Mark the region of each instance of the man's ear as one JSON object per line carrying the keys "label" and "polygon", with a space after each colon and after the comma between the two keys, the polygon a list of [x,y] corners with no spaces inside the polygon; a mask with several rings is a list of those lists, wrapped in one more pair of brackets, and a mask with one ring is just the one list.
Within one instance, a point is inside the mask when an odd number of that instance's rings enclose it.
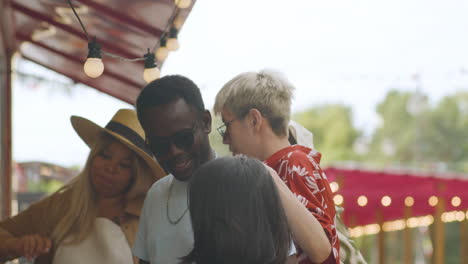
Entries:
{"label": "man's ear", "polygon": [[209,110],[205,110],[202,115],[203,129],[204,132],[208,134],[211,132],[212,128],[212,119],[211,114]]}
{"label": "man's ear", "polygon": [[257,131],[258,131],[262,125],[263,121],[263,117],[261,113],[258,109],[254,108],[253,108],[249,110],[249,118],[248,123],[249,121],[249,126],[252,126],[256,132]]}

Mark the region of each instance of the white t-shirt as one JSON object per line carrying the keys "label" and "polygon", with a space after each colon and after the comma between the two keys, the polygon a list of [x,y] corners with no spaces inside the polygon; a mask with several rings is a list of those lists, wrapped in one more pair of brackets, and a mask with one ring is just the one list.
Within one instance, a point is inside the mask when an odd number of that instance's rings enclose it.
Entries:
{"label": "white t-shirt", "polygon": [[129,244],[124,233],[122,231],[120,227],[107,218],[98,217],[96,218],[94,227],[91,233],[81,242],[77,244],[63,244],[58,247],[53,258],[53,264],[71,264],[94,263],[102,263],[125,264],[133,263],[133,259]]}
{"label": "white t-shirt", "polygon": [[[188,207],[187,188],[187,182],[183,182],[175,179],[173,175],[169,174],[152,185],[146,197],[140,218],[139,228],[133,250],[133,254],[140,259],[153,263],[175,264],[180,262],[180,258],[188,255],[193,248],[194,241],[190,215],[189,211],[186,211]],[[176,221],[186,212],[178,224],[173,224],[168,221],[167,210],[168,195],[171,184],[173,184],[169,201],[168,213],[171,220]]]}

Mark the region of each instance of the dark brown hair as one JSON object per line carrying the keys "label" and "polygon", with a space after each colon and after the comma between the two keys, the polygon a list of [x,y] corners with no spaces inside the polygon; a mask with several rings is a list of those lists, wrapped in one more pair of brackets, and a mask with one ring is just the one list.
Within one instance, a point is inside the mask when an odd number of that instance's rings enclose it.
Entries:
{"label": "dark brown hair", "polygon": [[192,178],[189,187],[189,205],[194,235],[194,247],[190,254],[184,257],[182,263],[195,263],[199,264],[218,263],[228,264],[233,263],[256,264],[260,263],[283,264],[287,259],[291,241],[291,236],[284,210],[281,203],[276,186],[268,171],[260,161],[243,156],[220,158],[207,163],[198,169]]}

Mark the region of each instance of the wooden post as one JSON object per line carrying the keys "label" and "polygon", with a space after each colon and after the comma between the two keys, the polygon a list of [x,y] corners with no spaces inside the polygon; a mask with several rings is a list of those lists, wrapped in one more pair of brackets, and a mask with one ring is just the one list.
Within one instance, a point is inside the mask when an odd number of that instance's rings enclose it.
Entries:
{"label": "wooden post", "polygon": [[0,0],[0,8],[1,12],[0,19],[0,219],[3,219],[11,214],[11,195],[12,159],[11,142],[12,138],[11,119],[11,90],[11,78],[12,58],[15,48],[15,38],[10,1]]}
{"label": "wooden post", "polygon": [[[404,264],[413,264],[413,240],[412,235],[413,229],[409,227],[406,225],[405,229],[403,230],[404,248]],[[411,207],[409,206],[405,206],[404,211],[404,215],[405,223],[407,223],[407,220],[411,217],[412,213]]]}
{"label": "wooden post", "polygon": [[461,249],[460,256],[460,263],[463,264],[468,263],[468,218],[465,220],[460,222],[460,251]]}
{"label": "wooden post", "polygon": [[378,247],[378,263],[381,264],[385,264],[386,255],[385,248],[385,233],[383,230],[383,215],[382,210],[380,207],[377,211],[377,221],[380,227],[380,230],[378,234],[377,235],[378,243],[377,241]]}
{"label": "wooden post", "polygon": [[442,221],[441,216],[445,209],[445,200],[443,197],[439,197],[439,200],[435,208],[434,223],[434,253],[433,264],[444,264],[445,252],[445,223]]}
{"label": "wooden post", "polygon": [[12,138],[11,127],[11,57],[8,53],[6,57],[1,58],[2,62],[0,62],[0,128],[1,126],[0,135],[1,140],[0,143],[0,197],[0,219],[3,219],[7,217],[11,214],[11,194],[12,196],[11,187],[12,165],[11,136]]}

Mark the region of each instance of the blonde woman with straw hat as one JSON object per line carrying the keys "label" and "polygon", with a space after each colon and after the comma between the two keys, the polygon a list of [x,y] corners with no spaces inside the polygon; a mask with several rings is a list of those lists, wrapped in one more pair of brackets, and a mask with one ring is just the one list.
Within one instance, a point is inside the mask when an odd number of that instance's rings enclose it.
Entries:
{"label": "blonde woman with straw hat", "polygon": [[91,149],[83,171],[70,182],[53,194],[32,205],[20,214],[0,222],[0,262],[20,257],[35,259],[35,263],[127,263],[138,262],[132,256],[130,248],[133,244],[138,226],[140,213],[146,193],[154,182],[166,174],[150,153],[146,145],[144,132],[139,123],[135,110],[120,109],[106,126],[102,127],[85,118],[75,116],[71,117],[72,126],[80,137]]}

